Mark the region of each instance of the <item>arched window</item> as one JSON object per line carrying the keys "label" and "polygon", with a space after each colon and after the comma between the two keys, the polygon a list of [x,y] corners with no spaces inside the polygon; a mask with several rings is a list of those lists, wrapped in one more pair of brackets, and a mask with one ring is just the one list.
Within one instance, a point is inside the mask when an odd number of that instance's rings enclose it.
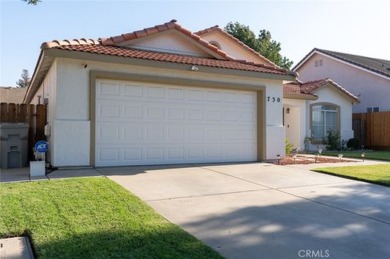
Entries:
{"label": "arched window", "polygon": [[339,115],[340,107],[336,105],[327,103],[320,103],[318,104],[312,104],[310,109],[311,113],[311,132],[312,142],[317,144],[321,143],[326,139],[328,131],[331,131],[339,133],[340,117]]}
{"label": "arched window", "polygon": [[214,46],[218,48],[219,50],[221,48],[219,43],[215,41],[210,41],[209,44]]}

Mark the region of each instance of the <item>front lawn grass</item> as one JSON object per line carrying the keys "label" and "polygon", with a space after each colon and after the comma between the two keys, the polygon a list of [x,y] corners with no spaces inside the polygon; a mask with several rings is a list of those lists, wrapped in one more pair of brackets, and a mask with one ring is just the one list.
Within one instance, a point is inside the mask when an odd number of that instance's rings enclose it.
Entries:
{"label": "front lawn grass", "polygon": [[378,184],[388,186],[390,186],[390,164],[382,164],[380,165],[354,166],[339,167],[321,168],[317,168],[312,171],[330,174],[344,177]]}
{"label": "front lawn grass", "polygon": [[177,226],[170,223],[139,199],[109,179],[101,177],[85,178],[18,183],[0,183],[0,237],[5,237],[27,235],[32,239],[33,249],[38,258],[222,258],[219,254]]}
{"label": "front lawn grass", "polygon": [[338,156],[338,154],[343,154],[344,157],[354,158],[361,159],[361,154],[364,153],[365,153],[365,159],[379,160],[390,161],[390,151],[325,151],[321,154],[325,155],[334,156]]}

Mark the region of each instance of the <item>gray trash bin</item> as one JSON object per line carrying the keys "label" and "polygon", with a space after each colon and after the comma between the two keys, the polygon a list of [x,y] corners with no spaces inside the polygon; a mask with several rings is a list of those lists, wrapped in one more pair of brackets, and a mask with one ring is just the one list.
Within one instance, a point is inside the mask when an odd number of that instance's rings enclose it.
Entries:
{"label": "gray trash bin", "polygon": [[28,133],[29,125],[25,123],[0,123],[0,168],[4,169],[7,168],[17,168],[24,167],[28,166]]}

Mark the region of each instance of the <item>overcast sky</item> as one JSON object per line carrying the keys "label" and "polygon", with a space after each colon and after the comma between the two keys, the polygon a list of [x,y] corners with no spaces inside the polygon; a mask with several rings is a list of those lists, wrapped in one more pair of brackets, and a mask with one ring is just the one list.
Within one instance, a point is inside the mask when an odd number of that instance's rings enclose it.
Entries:
{"label": "overcast sky", "polygon": [[20,0],[0,0],[0,86],[13,86],[20,77],[22,69],[28,69],[32,76],[40,51],[40,46],[43,42],[55,39],[94,38],[107,37],[130,32],[170,21],[177,18],[179,24],[194,32],[217,24],[222,28],[230,21],[248,25],[257,34],[262,28],[271,31],[273,39],[281,43],[283,55],[297,63],[314,47],[330,50],[390,60],[390,0],[348,1],[236,1],[135,1],[129,0],[115,1],[90,1],[86,0],[72,1],[43,0],[36,6],[28,5]]}

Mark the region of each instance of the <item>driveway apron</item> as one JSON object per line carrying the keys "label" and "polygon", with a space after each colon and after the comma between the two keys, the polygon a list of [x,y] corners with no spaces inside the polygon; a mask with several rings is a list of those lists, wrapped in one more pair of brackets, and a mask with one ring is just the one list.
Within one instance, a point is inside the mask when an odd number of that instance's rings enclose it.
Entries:
{"label": "driveway apron", "polygon": [[168,220],[178,225],[228,258],[390,258],[390,188],[308,171],[301,168],[258,163],[247,164],[161,166],[128,167],[112,168],[101,168],[97,170],[121,185],[145,201]]}

